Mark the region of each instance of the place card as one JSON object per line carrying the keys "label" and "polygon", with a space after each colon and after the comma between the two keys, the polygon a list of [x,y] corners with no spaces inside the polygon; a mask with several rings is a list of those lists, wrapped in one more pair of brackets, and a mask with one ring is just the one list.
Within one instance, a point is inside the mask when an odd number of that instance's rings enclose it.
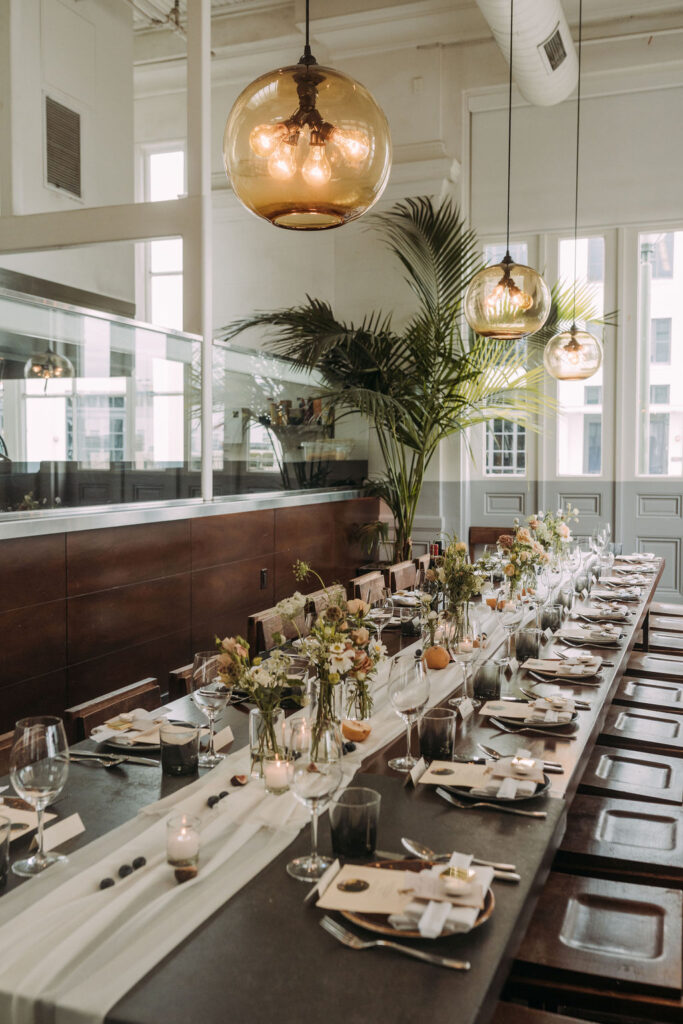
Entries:
{"label": "place card", "polygon": [[[22,810],[11,807],[6,804],[0,804],[0,816],[6,817],[14,824],[26,824],[28,827],[22,830],[12,830],[10,833],[10,842],[23,837],[37,829],[37,814],[33,811]],[[43,820],[44,824],[55,819],[57,815],[45,811],[43,814]]]}
{"label": "place card", "polygon": [[529,705],[525,702],[519,702],[500,700],[486,702],[480,709],[480,715],[497,717],[501,716],[523,720],[528,716],[529,710]]}
{"label": "place card", "polygon": [[[85,827],[78,813],[74,813],[68,817],[56,823],[49,828],[44,830],[43,839],[44,850],[49,851],[53,849],[85,831]],[[37,848],[37,837],[33,837],[31,844],[31,849]]]}
{"label": "place card", "polygon": [[409,772],[405,783],[411,782],[413,786],[416,786],[427,769],[426,762],[422,756]]}
{"label": "place card", "polygon": [[457,710],[460,714],[463,722],[473,715],[475,709],[471,697],[465,697],[458,706]]}
{"label": "place card", "polygon": [[234,733],[229,725],[215,733],[214,744],[217,751],[221,750],[230,744],[234,739]]}
{"label": "place card", "polygon": [[306,904],[310,903],[313,898],[324,894],[332,881],[341,870],[341,865],[339,860],[335,859],[333,863],[329,866],[320,878],[310,889],[303,901]]}
{"label": "place card", "polygon": [[421,784],[448,786],[477,787],[486,785],[491,778],[490,765],[485,765],[434,760],[419,781]]}
{"label": "place card", "polygon": [[400,914],[407,908],[413,897],[412,891],[406,891],[406,876],[408,872],[398,870],[373,868],[356,865],[345,865],[337,875],[315,905],[321,909],[383,914]]}

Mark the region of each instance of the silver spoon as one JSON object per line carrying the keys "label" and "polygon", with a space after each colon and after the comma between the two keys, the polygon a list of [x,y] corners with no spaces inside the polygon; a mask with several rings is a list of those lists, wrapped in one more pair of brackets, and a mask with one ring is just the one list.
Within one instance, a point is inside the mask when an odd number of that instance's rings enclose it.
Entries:
{"label": "silver spoon", "polygon": [[[543,760],[543,770],[549,773],[563,773],[564,770],[562,765],[558,762]],[[501,757],[510,756],[512,755],[504,755],[493,748],[487,746],[480,743],[476,745],[489,756],[488,757],[498,761]]]}
{"label": "silver spoon", "polygon": [[[400,840],[404,848],[422,860],[428,861],[443,862],[450,860],[451,853],[438,854],[429,847],[415,840],[404,837]],[[519,882],[522,877],[515,873],[516,867],[512,864],[497,863],[473,857],[471,863],[494,868],[494,877],[509,881]]]}

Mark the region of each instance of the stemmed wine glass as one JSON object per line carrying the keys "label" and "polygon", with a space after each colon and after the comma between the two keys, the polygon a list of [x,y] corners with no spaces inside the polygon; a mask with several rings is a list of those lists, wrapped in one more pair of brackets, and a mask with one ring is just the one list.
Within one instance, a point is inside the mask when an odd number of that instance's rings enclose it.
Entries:
{"label": "stemmed wine glass", "polygon": [[332,862],[332,858],[320,855],[317,850],[318,834],[318,817],[342,782],[343,772],[341,760],[342,748],[338,729],[330,727],[316,734],[314,755],[314,741],[312,731],[308,725],[308,729],[297,730],[296,739],[298,758],[291,762],[289,769],[290,786],[296,798],[311,811],[311,854],[293,859],[287,865],[287,872],[296,879],[309,882],[319,879]]}
{"label": "stemmed wine glass", "polygon": [[541,593],[540,587],[545,570],[545,565],[536,563],[533,566],[535,578],[535,584],[531,600],[535,607],[536,617],[536,628],[540,628],[540,614],[542,605],[545,603],[546,595]]}
{"label": "stemmed wine glass", "polygon": [[36,809],[38,824],[38,849],[34,855],[13,864],[12,869],[19,876],[30,877],[39,873],[54,863],[67,861],[65,856],[53,852],[45,853],[43,843],[43,813],[46,806],[54,800],[63,788],[67,780],[69,769],[69,747],[62,719],[50,716],[41,716],[18,720],[15,728],[13,745],[10,754],[10,778],[16,793]]}
{"label": "stemmed wine glass", "polygon": [[418,761],[411,755],[411,735],[412,725],[420,718],[429,698],[430,692],[430,684],[421,660],[409,657],[397,657],[392,663],[388,685],[388,693],[393,709],[406,724],[407,751],[405,756],[388,760],[389,767],[401,772],[409,772]]}
{"label": "stemmed wine glass", "polygon": [[387,588],[383,588],[378,593],[375,599],[371,602],[372,606],[369,615],[377,631],[377,636],[378,642],[381,642],[381,636],[383,628],[387,625],[394,615],[394,606],[391,591]]}
{"label": "stemmed wine glass", "polygon": [[509,663],[512,659],[512,655],[511,644],[512,636],[521,622],[523,617],[523,606],[519,601],[511,600],[506,602],[501,613],[501,623],[506,634],[506,659]]}
{"label": "stemmed wine glass", "polygon": [[231,696],[232,688],[225,685],[218,675],[219,664],[215,651],[203,651],[195,654],[193,663],[192,680],[194,702],[204,713],[209,721],[209,742],[208,749],[199,755],[198,764],[203,767],[214,767],[223,760],[224,755],[217,753],[214,746],[215,720],[218,714],[224,711]]}

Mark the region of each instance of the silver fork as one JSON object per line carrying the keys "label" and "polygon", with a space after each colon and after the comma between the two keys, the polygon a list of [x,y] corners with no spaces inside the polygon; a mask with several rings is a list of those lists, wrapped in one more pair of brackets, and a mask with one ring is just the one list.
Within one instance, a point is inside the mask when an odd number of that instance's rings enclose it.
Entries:
{"label": "silver fork", "polygon": [[468,961],[461,961],[425,952],[390,941],[381,939],[368,941],[363,940],[339,924],[326,914],[319,922],[321,927],[345,946],[354,950],[364,950],[376,947],[386,948],[434,965],[459,970],[469,970],[471,965]]}
{"label": "silver fork", "polygon": [[567,740],[572,740],[576,738],[574,734],[563,733],[553,730],[542,729],[535,726],[524,725],[520,727],[509,726],[496,718],[491,717],[488,721],[492,724],[500,731],[512,734],[518,734],[523,732],[527,732],[539,734],[555,738],[561,738]]}
{"label": "silver fork", "polygon": [[502,804],[482,801],[469,802],[465,803],[458,800],[450,793],[441,787],[437,787],[436,793],[449,803],[461,809],[468,809],[480,807],[495,810],[514,815],[535,818],[547,818],[547,812],[543,811],[527,811],[507,806]]}

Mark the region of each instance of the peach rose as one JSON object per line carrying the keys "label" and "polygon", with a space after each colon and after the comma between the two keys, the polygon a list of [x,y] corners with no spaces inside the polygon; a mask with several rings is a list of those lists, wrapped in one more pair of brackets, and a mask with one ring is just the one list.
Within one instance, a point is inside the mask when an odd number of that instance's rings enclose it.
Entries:
{"label": "peach rose", "polygon": [[366,602],[360,599],[353,599],[347,602],[347,611],[350,615],[359,616],[364,616],[368,614],[370,610],[370,605]]}
{"label": "peach rose", "polygon": [[368,643],[370,636],[368,629],[364,627],[357,628],[351,632],[351,638],[354,644],[361,647]]}

